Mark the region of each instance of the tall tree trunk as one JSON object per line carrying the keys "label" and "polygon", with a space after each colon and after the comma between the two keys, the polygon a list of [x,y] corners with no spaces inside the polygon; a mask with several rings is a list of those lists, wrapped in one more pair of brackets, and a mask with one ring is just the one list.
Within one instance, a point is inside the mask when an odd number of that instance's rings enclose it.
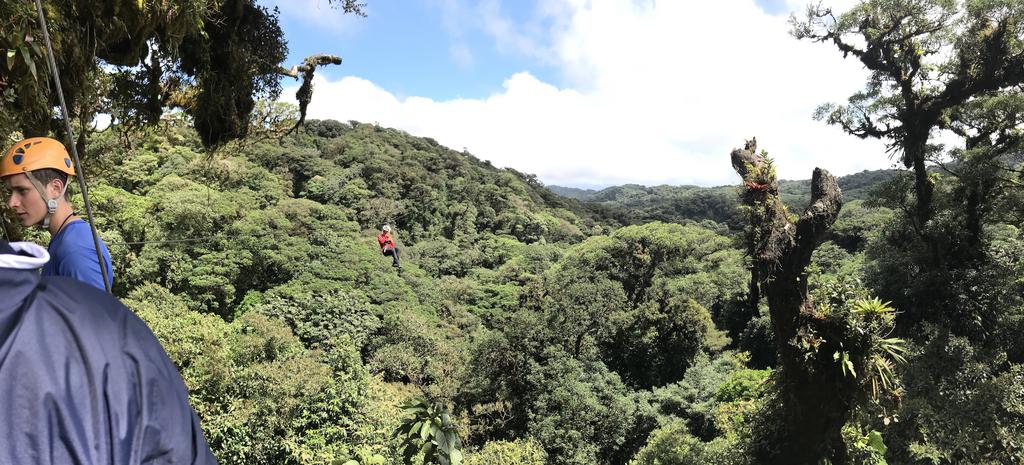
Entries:
{"label": "tall tree trunk", "polygon": [[[830,357],[843,341],[841,329],[829,327],[829,323],[816,310],[807,293],[806,268],[813,252],[837,217],[842,204],[841,193],[834,177],[824,170],[815,168],[812,180],[812,201],[796,224],[792,223],[779,196],[772,163],[756,151],[756,143],[748,142],[747,147],[731,153],[733,166],[743,179],[746,189],[743,200],[751,210],[751,247],[754,270],[753,275],[767,299],[781,367],[778,380],[780,402],[774,424],[779,426],[770,441],[760,441],[769,446],[756,454],[759,463],[785,463],[797,465],[816,465],[821,458],[831,458],[836,465],[848,462],[841,431],[855,404],[852,388],[856,382],[843,376]],[[802,341],[818,344],[813,356]]]}
{"label": "tall tree trunk", "polygon": [[905,166],[913,169],[915,182],[914,187],[916,200],[915,211],[915,219],[919,230],[924,231],[926,223],[931,219],[933,194],[933,186],[929,178],[925,161],[927,152],[928,134],[926,130],[923,134],[908,134],[903,146],[905,152],[903,160]]}
{"label": "tall tree trunk", "polygon": [[979,259],[984,256],[982,239],[983,229],[983,220],[985,213],[983,203],[989,195],[989,191],[984,184],[983,180],[966,179],[962,181],[966,184],[965,189],[964,207],[966,236],[961,255],[967,259]]}
{"label": "tall tree trunk", "polygon": [[933,192],[933,186],[929,178],[923,156],[920,160],[915,160],[914,165],[916,204],[916,211],[917,221],[923,229],[927,222],[931,219]]}
{"label": "tall tree trunk", "polygon": [[923,264],[926,268],[941,269],[945,267],[945,255],[942,249],[940,238],[936,237],[932,229],[927,226],[932,217],[933,210],[934,186],[927,170],[926,162],[928,130],[917,133],[908,135],[904,145],[904,161],[905,165],[912,168],[914,173],[914,189],[916,200],[915,209],[912,221],[918,226],[914,229],[919,232],[919,236],[929,252],[928,258],[930,263]]}
{"label": "tall tree trunk", "polygon": [[760,291],[759,285],[760,281],[756,267],[752,266],[750,269],[751,273],[751,278],[749,282],[748,299],[748,305],[753,316],[756,317],[759,315]]}

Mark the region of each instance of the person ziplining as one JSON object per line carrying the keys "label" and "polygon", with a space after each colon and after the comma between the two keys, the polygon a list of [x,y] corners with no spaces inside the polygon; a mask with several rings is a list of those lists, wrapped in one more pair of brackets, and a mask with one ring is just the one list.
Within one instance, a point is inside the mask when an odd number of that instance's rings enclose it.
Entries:
{"label": "person ziplining", "polygon": [[385,223],[382,228],[382,232],[376,237],[381,248],[382,255],[387,256],[391,256],[393,260],[392,266],[401,270],[400,257],[400,250],[396,245],[393,237],[391,233],[391,227]]}
{"label": "person ziplining", "polygon": [[48,249],[51,259],[42,269],[42,276],[62,276],[77,279],[100,289],[107,289],[113,284],[114,276],[109,252],[102,240],[98,240],[108,281],[104,284],[104,275],[96,256],[96,247],[89,224],[77,215],[69,200],[68,185],[69,178],[76,175],[73,163],[64,145],[56,140],[44,137],[36,137],[20,141],[8,150],[0,164],[0,176],[10,192],[7,204],[15,213],[21,224],[26,227],[37,226],[47,230],[51,237]]}

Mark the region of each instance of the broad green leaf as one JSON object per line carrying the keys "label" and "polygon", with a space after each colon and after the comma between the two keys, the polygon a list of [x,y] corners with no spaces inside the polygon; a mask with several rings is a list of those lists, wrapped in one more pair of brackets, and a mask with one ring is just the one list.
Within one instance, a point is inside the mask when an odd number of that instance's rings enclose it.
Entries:
{"label": "broad green leaf", "polygon": [[413,426],[408,433],[407,437],[411,438],[417,436],[415,435],[419,435],[422,437],[424,431],[430,430],[424,423],[425,422],[420,421]]}
{"label": "broad green leaf", "polygon": [[429,463],[427,462],[434,451],[434,446],[432,442],[427,441],[423,444],[421,448],[421,452],[423,452],[424,456],[424,463]]}
{"label": "broad green leaf", "polygon": [[37,73],[35,64],[29,53],[27,45],[22,45],[19,50],[22,56],[25,63],[28,67],[32,75],[34,80],[37,79]]}
{"label": "broad green leaf", "polygon": [[887,452],[887,447],[884,443],[881,433],[877,431],[873,430],[868,434],[868,445],[877,451],[879,454],[883,455]]}
{"label": "broad green leaf", "polygon": [[424,422],[421,422],[421,426],[419,430],[419,434],[422,441],[427,441],[430,435],[433,428],[430,427],[430,425]]}
{"label": "broad green leaf", "polygon": [[854,363],[845,357],[844,358],[844,363],[853,378],[856,378],[856,373],[854,370]]}
{"label": "broad green leaf", "polygon": [[435,430],[434,437],[435,442],[438,444],[439,449],[445,453],[445,454],[449,454],[451,449],[451,444],[449,435],[445,432],[439,429]]}

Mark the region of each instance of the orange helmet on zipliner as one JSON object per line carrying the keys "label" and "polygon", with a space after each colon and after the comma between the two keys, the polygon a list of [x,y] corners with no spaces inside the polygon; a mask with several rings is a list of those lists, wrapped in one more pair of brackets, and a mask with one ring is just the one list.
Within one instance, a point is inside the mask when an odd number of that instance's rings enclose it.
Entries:
{"label": "orange helmet on zipliner", "polygon": [[64,145],[59,141],[45,137],[35,137],[20,141],[8,150],[0,165],[0,178],[41,169],[53,169],[69,175],[75,175],[74,165]]}
{"label": "orange helmet on zipliner", "polygon": [[[8,150],[0,164],[0,179],[19,174],[24,174],[35,187],[46,204],[48,213],[41,224],[45,228],[49,226],[51,216],[55,213],[58,204],[56,198],[49,198],[46,193],[45,187],[32,172],[43,169],[52,169],[71,176],[76,174],[70,155],[64,145],[59,141],[45,137],[36,137],[21,140]],[[67,182],[62,188],[66,192]]]}

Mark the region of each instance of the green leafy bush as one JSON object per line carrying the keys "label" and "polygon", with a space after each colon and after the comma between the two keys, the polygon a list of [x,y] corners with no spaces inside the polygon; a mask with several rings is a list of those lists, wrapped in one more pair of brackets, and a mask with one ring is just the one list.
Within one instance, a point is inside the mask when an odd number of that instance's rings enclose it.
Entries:
{"label": "green leafy bush", "polygon": [[326,361],[321,353],[307,350],[284,324],[252,312],[229,324],[215,316],[191,312],[182,299],[155,285],[148,285],[133,292],[125,302],[147,322],[179,368],[190,391],[190,399],[201,420],[207,439],[221,464],[311,463],[328,465],[336,458],[346,457],[358,444],[359,417],[369,379],[353,345],[345,342],[332,343]]}
{"label": "green leafy bush", "polygon": [[681,421],[675,421],[654,432],[647,444],[629,463],[629,465],[741,465],[746,463],[741,451],[736,449],[734,444],[726,437],[717,438],[709,443],[703,442],[690,434],[685,424]]}
{"label": "green leafy bush", "polygon": [[294,280],[286,284],[269,290],[263,294],[259,301],[246,310],[284,321],[309,348],[318,348],[332,338],[345,337],[361,348],[381,324],[380,319],[372,312],[368,303],[361,299],[360,295],[346,290],[344,286],[333,281],[317,280],[302,281]]}
{"label": "green leafy bush", "polygon": [[492,441],[487,443],[478,451],[467,453],[465,463],[467,465],[544,465],[548,463],[546,453],[540,443],[533,439],[521,439],[513,441]]}

